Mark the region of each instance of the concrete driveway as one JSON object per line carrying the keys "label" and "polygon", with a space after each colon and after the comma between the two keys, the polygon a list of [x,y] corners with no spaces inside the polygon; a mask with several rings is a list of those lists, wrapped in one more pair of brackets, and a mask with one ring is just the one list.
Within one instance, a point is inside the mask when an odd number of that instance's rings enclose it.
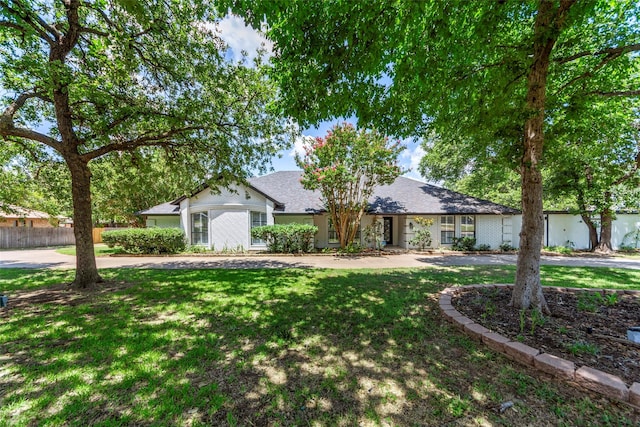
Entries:
{"label": "concrete driveway", "polygon": [[[280,256],[147,256],[141,257],[135,256],[97,257],[98,268],[163,268],[167,269],[188,268],[335,268],[383,268],[472,265],[516,265],[516,254],[493,254],[479,255],[457,254],[384,254],[380,256],[336,256],[326,255]],[[0,251],[0,268],[75,268],[75,257],[57,253],[54,248]],[[551,265],[604,267],[640,269],[640,258],[610,257],[576,257],[542,256],[542,264]]]}

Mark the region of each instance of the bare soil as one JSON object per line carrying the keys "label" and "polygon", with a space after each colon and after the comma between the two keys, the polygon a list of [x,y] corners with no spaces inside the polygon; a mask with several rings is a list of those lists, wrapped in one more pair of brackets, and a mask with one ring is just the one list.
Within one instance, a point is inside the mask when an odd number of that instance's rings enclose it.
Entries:
{"label": "bare soil", "polygon": [[629,327],[640,326],[640,295],[636,292],[593,291],[558,288],[544,288],[543,292],[552,314],[541,316],[539,312],[527,311],[519,311],[509,306],[512,291],[511,287],[462,288],[453,299],[453,304],[457,310],[485,327],[511,339],[516,340],[542,351],[574,362],[576,367],[587,366],[618,376],[628,385],[640,381],[640,345],[627,340],[627,331]]}

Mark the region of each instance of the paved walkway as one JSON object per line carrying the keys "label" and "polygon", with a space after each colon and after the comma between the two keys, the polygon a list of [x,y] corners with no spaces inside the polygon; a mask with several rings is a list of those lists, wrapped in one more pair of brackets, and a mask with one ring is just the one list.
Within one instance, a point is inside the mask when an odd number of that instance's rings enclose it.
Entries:
{"label": "paved walkway", "polygon": [[[494,254],[478,255],[456,254],[384,254],[380,256],[333,256],[321,255],[287,256],[170,256],[163,257],[155,256],[135,257],[137,256],[97,257],[98,268],[164,268],[168,269],[187,268],[309,268],[384,268],[469,265],[516,265],[516,254]],[[75,257],[58,253],[53,249],[30,249],[26,250],[0,251],[0,268],[75,268]],[[610,257],[577,257],[543,256],[541,263],[547,265],[586,266],[640,269],[640,258]]]}

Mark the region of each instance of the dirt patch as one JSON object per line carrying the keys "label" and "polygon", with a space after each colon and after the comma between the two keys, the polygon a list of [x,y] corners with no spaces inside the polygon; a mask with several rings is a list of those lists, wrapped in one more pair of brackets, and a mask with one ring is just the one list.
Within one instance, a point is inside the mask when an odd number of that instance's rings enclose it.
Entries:
{"label": "dirt patch", "polygon": [[576,367],[587,366],[618,376],[628,385],[640,381],[640,345],[627,341],[627,328],[640,325],[640,295],[621,292],[599,292],[552,288],[544,288],[543,292],[552,314],[543,317],[537,312],[516,310],[508,305],[511,297],[512,288],[486,287],[462,289],[453,297],[453,304],[458,311],[489,329],[513,340],[522,342],[532,347],[574,362]]}

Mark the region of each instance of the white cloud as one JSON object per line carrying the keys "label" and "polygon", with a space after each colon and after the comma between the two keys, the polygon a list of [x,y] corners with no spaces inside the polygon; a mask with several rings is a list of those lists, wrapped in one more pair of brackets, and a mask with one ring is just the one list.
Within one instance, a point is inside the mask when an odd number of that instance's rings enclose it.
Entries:
{"label": "white cloud", "polygon": [[402,167],[409,169],[405,176],[423,181],[424,181],[419,172],[418,169],[420,161],[425,154],[425,150],[423,149],[421,144],[412,144],[413,146],[408,145],[403,152],[400,157],[400,162]]}
{"label": "white cloud", "polygon": [[248,54],[247,59],[251,61],[257,57],[259,49],[265,49],[267,58],[271,56],[273,51],[273,46],[272,42],[266,39],[262,33],[257,31],[251,27],[246,25],[243,19],[237,16],[229,15],[216,24],[216,29],[221,37],[228,45],[231,50],[232,60],[235,62],[242,60],[242,50]]}
{"label": "white cloud", "polygon": [[307,135],[302,135],[295,138],[293,149],[288,153],[290,157],[295,158],[296,155],[303,156],[305,155],[305,146],[308,146],[315,138],[311,136]]}

